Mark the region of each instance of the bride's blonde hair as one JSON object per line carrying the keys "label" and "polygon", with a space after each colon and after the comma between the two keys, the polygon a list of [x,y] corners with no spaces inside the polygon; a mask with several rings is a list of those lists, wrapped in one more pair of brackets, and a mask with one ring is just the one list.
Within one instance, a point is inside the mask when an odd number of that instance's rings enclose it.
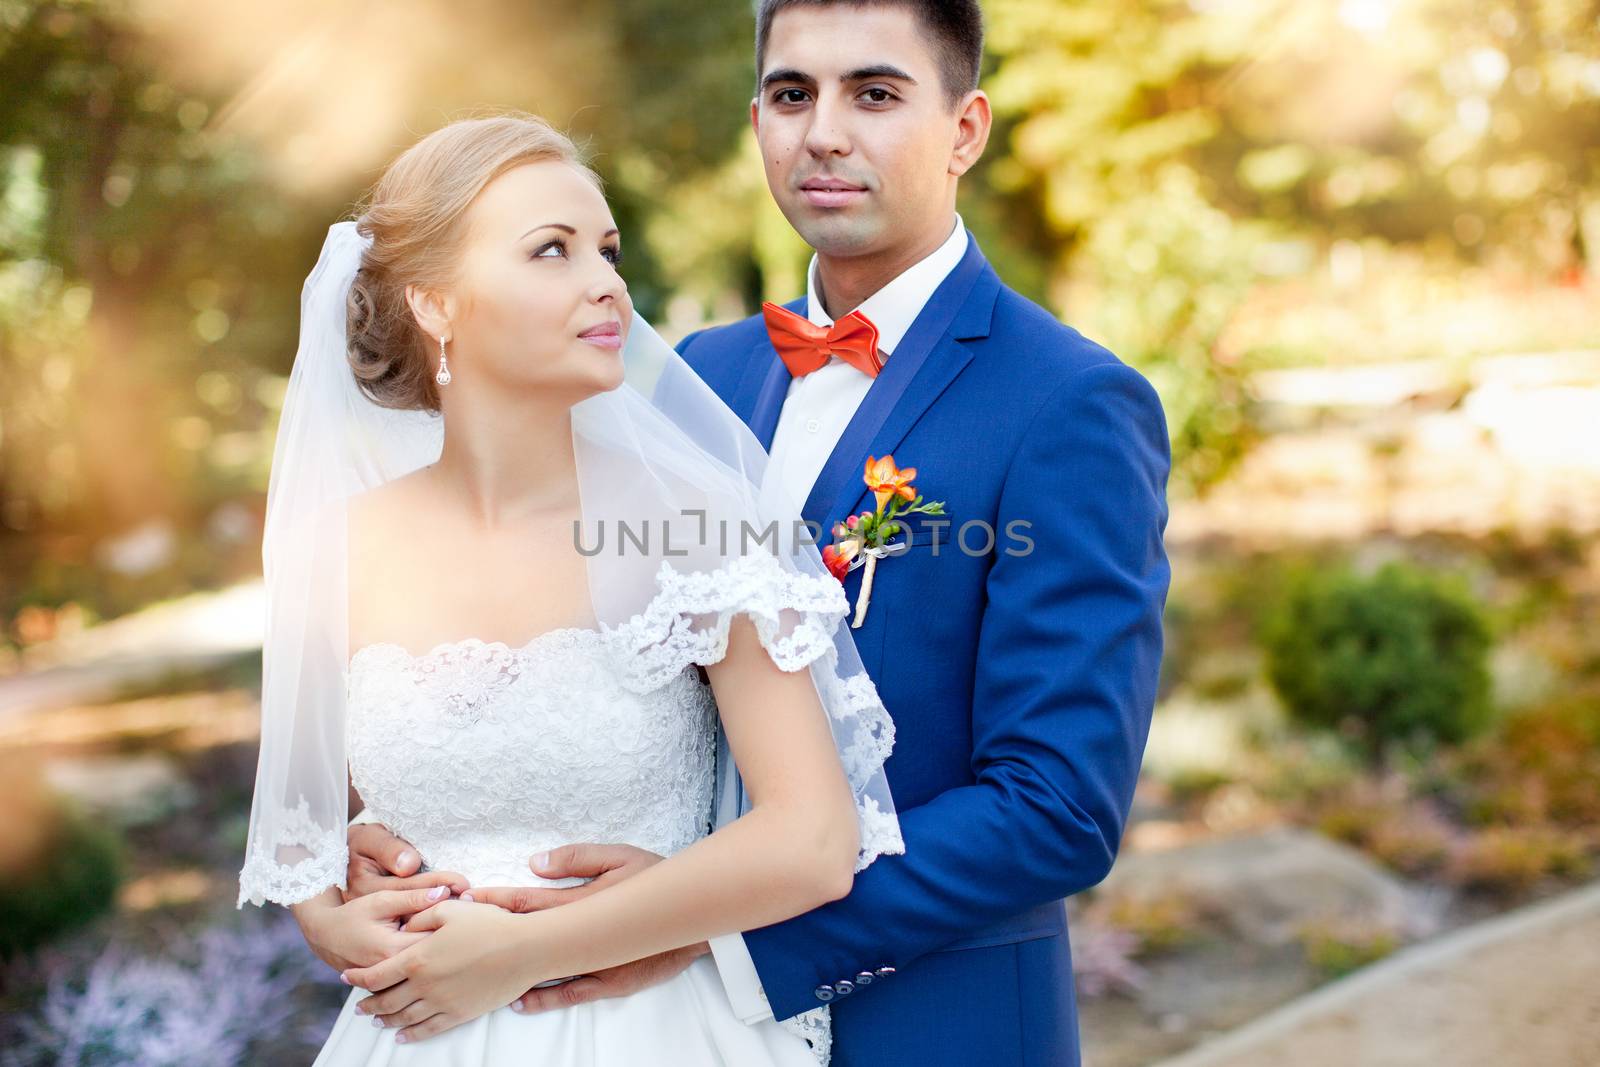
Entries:
{"label": "bride's blonde hair", "polygon": [[559,160],[576,167],[599,187],[601,181],[572,141],[541,118],[518,112],[456,121],[428,135],[394,159],[367,196],[357,221],[358,232],[371,238],[347,300],[348,360],[360,387],[374,402],[389,408],[439,411],[439,392],[434,379],[438,343],[419,328],[405,299],[407,285],[438,289],[449,285],[464,241],[463,215],[482,190],[503,172],[527,163]]}

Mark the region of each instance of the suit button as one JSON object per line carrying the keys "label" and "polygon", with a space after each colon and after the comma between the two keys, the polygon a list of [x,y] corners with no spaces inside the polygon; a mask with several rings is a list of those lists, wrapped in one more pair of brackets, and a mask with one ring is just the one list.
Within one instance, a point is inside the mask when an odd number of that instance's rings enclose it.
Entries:
{"label": "suit button", "polygon": [[854,990],[854,986],[849,980],[844,980],[837,982],[834,986],[834,990],[841,996],[851,994]]}
{"label": "suit button", "polygon": [[818,1000],[825,1003],[831,1001],[835,995],[834,990],[829,986],[825,984],[819,986],[814,990],[814,994]]}
{"label": "suit button", "polygon": [[877,969],[875,973],[878,978],[886,978],[891,976],[896,973],[895,968],[889,966],[885,966]]}
{"label": "suit button", "polygon": [[866,986],[871,984],[875,979],[873,974],[867,970],[856,974],[854,981],[857,986]]}

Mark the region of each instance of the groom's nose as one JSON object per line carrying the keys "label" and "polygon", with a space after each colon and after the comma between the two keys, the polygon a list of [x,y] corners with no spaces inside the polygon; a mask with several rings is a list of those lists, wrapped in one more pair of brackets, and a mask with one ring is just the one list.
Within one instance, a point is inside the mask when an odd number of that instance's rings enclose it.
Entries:
{"label": "groom's nose", "polygon": [[827,99],[819,99],[810,112],[810,122],[806,131],[805,148],[814,158],[849,154],[851,145],[848,129],[849,100],[836,93],[829,93]]}

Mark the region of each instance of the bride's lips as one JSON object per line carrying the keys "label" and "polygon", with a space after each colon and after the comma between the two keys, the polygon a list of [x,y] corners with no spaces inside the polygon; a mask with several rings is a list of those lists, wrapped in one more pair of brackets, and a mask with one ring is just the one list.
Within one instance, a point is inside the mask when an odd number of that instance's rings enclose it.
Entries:
{"label": "bride's lips", "polygon": [[622,338],[619,324],[615,322],[608,322],[590,328],[582,332],[578,336],[580,340],[597,346],[614,350],[620,349],[622,342]]}
{"label": "bride's lips", "polygon": [[810,179],[801,184],[800,189],[807,200],[813,207],[834,208],[849,206],[857,202],[866,195],[866,187],[835,179]]}

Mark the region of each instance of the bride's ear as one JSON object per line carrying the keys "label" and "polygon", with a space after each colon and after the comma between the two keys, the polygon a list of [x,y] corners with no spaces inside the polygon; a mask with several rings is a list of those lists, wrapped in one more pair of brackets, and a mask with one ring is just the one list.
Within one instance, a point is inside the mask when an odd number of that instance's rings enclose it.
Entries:
{"label": "bride's ear", "polygon": [[449,339],[451,335],[451,323],[454,311],[454,301],[447,295],[413,285],[407,285],[405,292],[406,300],[412,315],[421,329],[436,341],[441,337]]}

